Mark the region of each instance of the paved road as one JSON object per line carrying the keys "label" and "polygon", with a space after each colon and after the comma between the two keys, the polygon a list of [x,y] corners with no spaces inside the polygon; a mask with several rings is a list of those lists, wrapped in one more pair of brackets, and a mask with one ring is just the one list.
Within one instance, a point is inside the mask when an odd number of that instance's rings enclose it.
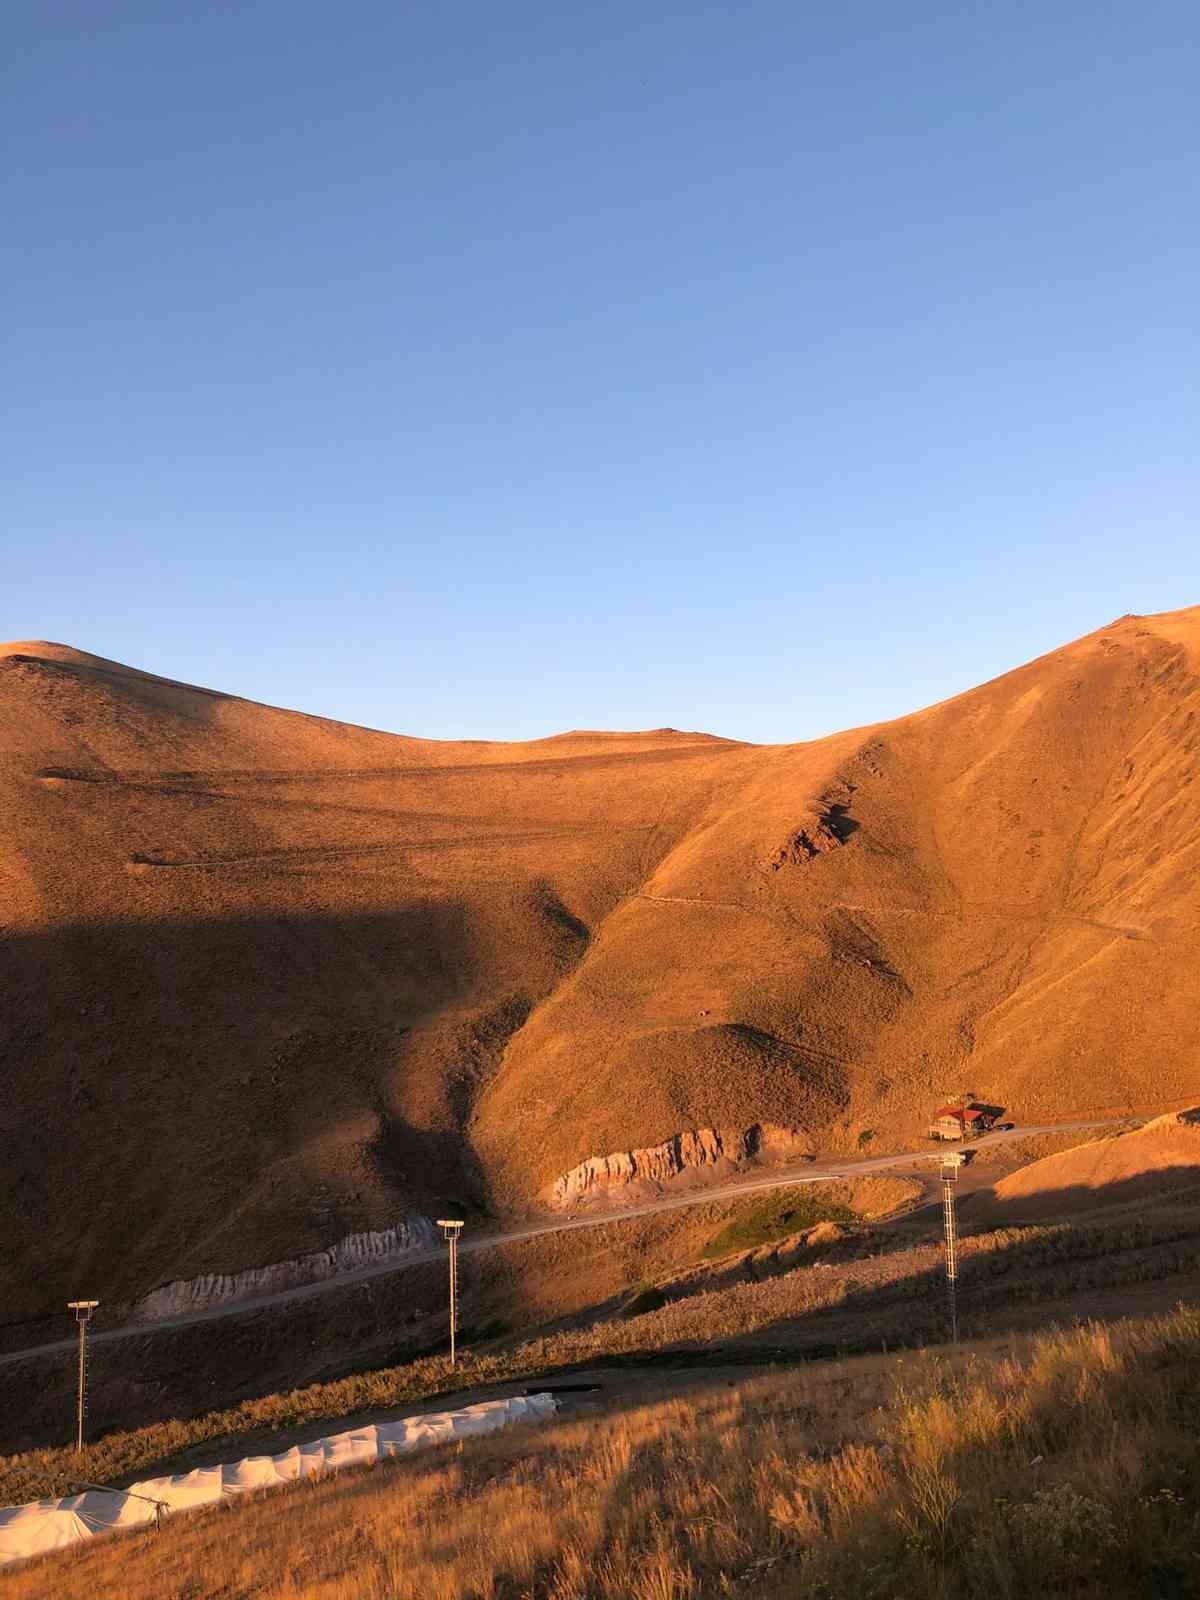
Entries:
{"label": "paved road", "polygon": [[[938,1162],[945,1151],[968,1146],[941,1145],[897,1154],[844,1161],[829,1158],[799,1165],[775,1168],[717,1186],[694,1189],[682,1194],[660,1197],[635,1206],[575,1214],[500,1232],[468,1234],[460,1244],[460,1254],[473,1254],[503,1245],[552,1234],[588,1228],[784,1187],[854,1179],[923,1162]],[[355,1283],[401,1271],[421,1263],[441,1259],[445,1249],[439,1247],[251,1300],[240,1300],[173,1317],[132,1324],[91,1334],[90,1344],[101,1344],[156,1333],[162,1330],[252,1313],[258,1310],[327,1293]],[[1115,1125],[1126,1118],[1018,1126],[1009,1132],[989,1134],[970,1143],[971,1150],[1036,1134],[1083,1131]],[[0,1366],[33,1356],[75,1350],[74,1331],[68,1338],[0,1355]]]}

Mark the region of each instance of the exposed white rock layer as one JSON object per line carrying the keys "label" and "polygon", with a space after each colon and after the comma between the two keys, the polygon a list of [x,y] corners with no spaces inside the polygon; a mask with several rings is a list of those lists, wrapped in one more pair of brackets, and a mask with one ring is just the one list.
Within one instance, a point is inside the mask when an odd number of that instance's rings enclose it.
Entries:
{"label": "exposed white rock layer", "polygon": [[722,1161],[737,1163],[756,1158],[779,1159],[786,1157],[798,1159],[811,1152],[809,1139],[797,1131],[769,1125],[755,1125],[743,1132],[703,1129],[677,1133],[662,1144],[589,1158],[557,1179],[550,1193],[551,1203],[560,1209],[584,1200],[602,1200],[634,1183],[662,1185],[690,1171],[711,1167]]}
{"label": "exposed white rock layer", "polygon": [[238,1300],[256,1298],[327,1279],[372,1265],[403,1259],[436,1246],[439,1238],[433,1220],[415,1215],[385,1230],[352,1234],[323,1251],[231,1274],[204,1274],[191,1279],[173,1281],[150,1292],[133,1309],[136,1319],[152,1320],[179,1315]]}

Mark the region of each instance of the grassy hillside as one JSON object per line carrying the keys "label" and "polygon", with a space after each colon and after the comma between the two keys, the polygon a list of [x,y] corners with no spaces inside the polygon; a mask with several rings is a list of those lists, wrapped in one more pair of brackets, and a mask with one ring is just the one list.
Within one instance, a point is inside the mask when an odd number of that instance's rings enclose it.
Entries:
{"label": "grassy hillside", "polygon": [[861,1361],[690,1388],[683,1394],[478,1440],[461,1447],[275,1492],[237,1507],[177,1517],[163,1533],[127,1535],[33,1564],[0,1582],[5,1596],[121,1594],[131,1600],[203,1593],[271,1600],[411,1597],[423,1600],[694,1600],[745,1593],[767,1600],[826,1600],[851,1593],[867,1600],[1013,1600],[1019,1596],[1183,1596],[1196,1593],[1196,1537],[1200,1527],[1200,1453],[1194,1421],[1200,1401],[1200,1314],[1182,1309],[1154,1322],[1052,1335],[1010,1356],[990,1350],[951,1359],[919,1356]]}
{"label": "grassy hillside", "polygon": [[1013,1221],[1086,1212],[1102,1206],[1141,1206],[1171,1195],[1200,1194],[1200,1108],[1154,1118],[1145,1125],[1046,1156],[1022,1168],[973,1197],[965,1213],[971,1224],[988,1226],[1000,1218]]}
{"label": "grassy hillside", "polygon": [[[673,1269],[655,1274],[654,1284],[625,1289],[574,1315],[558,1316],[541,1328],[479,1342],[469,1338],[457,1369],[441,1353],[313,1383],[303,1337],[292,1350],[291,1385],[278,1394],[243,1384],[219,1404],[217,1384],[203,1379],[204,1346],[183,1329],[209,1403],[185,1409],[181,1401],[181,1350],[171,1357],[172,1334],[163,1334],[142,1360],[120,1357],[107,1422],[92,1414],[92,1435],[81,1458],[69,1447],[27,1449],[0,1459],[0,1504],[63,1492],[72,1478],[119,1485],[154,1472],[181,1471],[253,1453],[274,1452],[317,1434],[430,1406],[444,1396],[490,1394],[496,1385],[533,1383],[585,1371],[600,1372],[619,1389],[627,1372],[647,1369],[684,1371],[821,1361],[854,1352],[936,1346],[948,1337],[943,1253],[934,1227],[914,1237],[907,1228],[826,1225],[709,1261],[679,1257]],[[959,1324],[965,1338],[1040,1328],[1055,1319],[1161,1309],[1196,1293],[1200,1268],[1200,1216],[1193,1205],[1162,1205],[1141,1216],[1108,1213],[1079,1222],[1005,1229],[964,1237],[960,1246]],[[56,1440],[70,1435],[73,1415],[70,1362],[42,1358],[18,1378],[17,1409],[35,1385],[58,1390]],[[134,1377],[175,1399],[166,1421],[130,1427],[137,1387]],[[279,1371],[266,1351],[263,1370]]]}
{"label": "grassy hillside", "polygon": [[[89,1360],[88,1431],[93,1440],[173,1419],[181,1424],[246,1403],[253,1407],[264,1394],[327,1386],[380,1369],[394,1369],[426,1353],[444,1351],[448,1337],[445,1259],[359,1282],[342,1282],[323,1295],[281,1304],[262,1303],[218,1323],[158,1324],[112,1343],[93,1341]],[[461,1257],[459,1287],[460,1347],[471,1352],[517,1343],[538,1331],[581,1327],[624,1307],[636,1286],[689,1271],[715,1236],[754,1207],[754,1199],[708,1201],[589,1228],[585,1248],[573,1233],[548,1233]],[[72,1346],[0,1364],[0,1454],[61,1442],[73,1428],[76,1379]],[[870,1220],[909,1204],[919,1186],[909,1179],[878,1177],[853,1184],[820,1186],[832,1205]],[[752,1277],[759,1268],[752,1259],[742,1276]],[[408,1385],[398,1395],[422,1392]]]}
{"label": "grassy hillside", "polygon": [[1122,621],[977,690],[893,723],[796,746],[755,747],[689,733],[573,734],[522,745],[448,744],[372,732],[169,682],[59,646],[28,642],[0,654],[0,907],[3,911],[0,1154],[5,1199],[4,1318],[34,1317],[79,1292],[129,1299],[168,1279],[277,1261],[412,1210],[522,1208],[586,1156],[651,1145],[685,1129],[779,1122],[849,1148],[860,1131],[915,1138],[936,1098],[957,1085],[1006,1105],[1022,1120],[1185,1100],[1197,1090],[1196,1005],[1200,610]]}

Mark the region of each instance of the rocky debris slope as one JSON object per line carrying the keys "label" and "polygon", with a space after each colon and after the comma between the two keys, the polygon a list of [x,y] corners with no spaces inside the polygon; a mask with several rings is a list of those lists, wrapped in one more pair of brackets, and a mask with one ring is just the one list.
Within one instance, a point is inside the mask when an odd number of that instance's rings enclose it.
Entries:
{"label": "rocky debris slope", "polygon": [[732,1166],[754,1159],[812,1158],[811,1140],[796,1130],[757,1124],[740,1133],[705,1128],[678,1133],[662,1143],[653,1146],[591,1157],[560,1176],[553,1185],[550,1197],[552,1205],[562,1209],[582,1201],[593,1202],[628,1196],[619,1193],[635,1183],[658,1187],[691,1172],[715,1167],[722,1162]]}
{"label": "rocky debris slope", "polygon": [[260,1297],[332,1278],[369,1266],[404,1259],[434,1247],[438,1231],[430,1218],[410,1217],[385,1230],[352,1234],[323,1251],[231,1274],[206,1274],[165,1284],[144,1297],[134,1309],[139,1320],[153,1320],[190,1313],[220,1304]]}

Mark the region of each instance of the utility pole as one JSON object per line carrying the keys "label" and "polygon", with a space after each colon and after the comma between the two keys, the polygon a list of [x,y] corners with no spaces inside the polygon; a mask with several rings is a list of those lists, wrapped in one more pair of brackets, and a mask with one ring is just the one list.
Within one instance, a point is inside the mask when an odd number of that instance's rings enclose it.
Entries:
{"label": "utility pole", "polygon": [[79,1336],[76,1449],[80,1453],[83,1447],[84,1423],[86,1408],[87,1330],[92,1315],[99,1302],[95,1300],[82,1300],[68,1303],[68,1308],[75,1311]]}
{"label": "utility pole", "polygon": [[463,1221],[438,1219],[438,1225],[442,1230],[449,1247],[449,1316],[450,1338],[450,1363],[453,1368],[456,1364],[457,1296],[457,1252],[460,1234],[464,1226]]}
{"label": "utility pole", "polygon": [[947,1292],[953,1342],[958,1343],[958,1326],[956,1293],[957,1275],[957,1232],[955,1202],[958,1172],[963,1163],[963,1155],[957,1151],[943,1155],[941,1173],[943,1196]]}

